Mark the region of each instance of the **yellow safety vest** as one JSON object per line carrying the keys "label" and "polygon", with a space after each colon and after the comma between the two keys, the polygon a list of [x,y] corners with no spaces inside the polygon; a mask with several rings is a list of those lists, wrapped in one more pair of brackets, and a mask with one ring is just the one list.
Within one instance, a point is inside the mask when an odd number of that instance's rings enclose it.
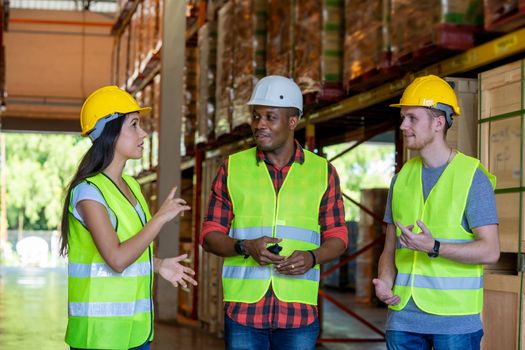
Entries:
{"label": "yellow safety vest", "polygon": [[[153,275],[153,244],[149,246],[138,259],[121,273],[115,272],[107,265],[97,249],[90,233],[72,214],[73,209],[70,204],[69,213],[68,297],[68,324],[66,334],[66,343],[73,347],[87,349],[127,349],[139,346],[153,339],[153,310],[152,297]],[[116,216],[116,232],[120,242],[126,241],[138,233],[143,227],[140,217],[133,206],[110,178],[100,173],[85,180],[99,189],[109,207]],[[122,176],[141,206],[147,221],[151,218],[147,204],[141,192],[139,184],[130,176]]]}
{"label": "yellow safety vest", "polygon": [[[468,194],[475,172],[479,168],[486,174],[495,188],[495,177],[486,170],[477,159],[462,154],[458,152],[442,174],[425,201],[423,196],[422,173],[422,161],[420,157],[413,158],[405,164],[397,176],[393,189],[392,204],[393,219],[405,226],[414,225],[413,232],[417,233],[421,231],[416,223],[417,219],[423,221],[435,239],[443,243],[453,243],[460,244],[475,240],[474,234],[465,230],[462,225],[462,220],[466,206]],[[398,305],[389,307],[394,310],[402,310],[411,297],[419,308],[428,313],[439,315],[467,315],[480,313],[483,305],[483,266],[479,264],[466,264],[450,260],[442,257],[430,258],[426,252],[420,252],[401,247],[399,237],[395,253],[395,262],[397,270],[393,293],[402,299]],[[401,235],[400,229],[396,228],[397,237]]]}
{"label": "yellow safety vest", "polygon": [[[254,239],[264,236],[282,238],[280,255],[289,256],[296,250],[310,250],[318,248],[321,242],[320,229],[318,219],[321,200],[327,188],[327,163],[325,159],[305,150],[305,160],[303,164],[293,163],[277,196],[274,186],[266,165],[263,161],[257,162],[255,147],[230,156],[228,162],[228,172],[227,185],[233,208],[234,216],[229,234],[234,239]],[[245,259],[241,256],[225,257],[222,276],[225,301],[253,303],[261,299],[271,284],[278,300],[316,305],[320,273],[319,264],[302,275],[283,275],[278,273],[273,265],[261,266],[251,257]]]}

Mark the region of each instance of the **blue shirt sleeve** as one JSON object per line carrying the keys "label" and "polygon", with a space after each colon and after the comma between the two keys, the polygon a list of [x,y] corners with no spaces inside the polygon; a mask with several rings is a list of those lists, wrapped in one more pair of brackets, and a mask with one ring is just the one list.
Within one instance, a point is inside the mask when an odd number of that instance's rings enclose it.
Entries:
{"label": "blue shirt sleeve", "polygon": [[466,208],[464,215],[464,220],[466,220],[467,226],[470,230],[477,227],[499,223],[497,213],[494,191],[488,178],[481,169],[477,169],[468,195]]}
{"label": "blue shirt sleeve", "polygon": [[394,184],[397,176],[397,175],[398,174],[394,175],[391,181],[390,188],[388,194],[384,216],[383,221],[388,224],[392,224],[394,223],[392,213],[392,196]]}
{"label": "blue shirt sleeve", "polygon": [[79,184],[73,188],[71,196],[71,204],[73,208],[73,216],[78,220],[85,226],[85,222],[80,214],[77,209],[77,204],[81,201],[86,200],[90,200],[95,201],[103,205],[108,213],[109,218],[112,225],[115,230],[116,226],[116,217],[112,211],[107,204],[103,197],[98,188],[84,181]]}

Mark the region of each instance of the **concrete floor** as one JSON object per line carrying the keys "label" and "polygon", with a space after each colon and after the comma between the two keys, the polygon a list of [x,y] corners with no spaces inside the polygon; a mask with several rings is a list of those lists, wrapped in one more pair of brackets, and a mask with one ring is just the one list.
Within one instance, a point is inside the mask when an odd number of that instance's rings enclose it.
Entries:
{"label": "concrete floor", "polygon": [[[0,267],[0,349],[5,350],[35,349],[46,350],[64,350],[69,349],[63,340],[67,319],[67,277],[65,268],[48,269],[30,268]],[[152,345],[152,350],[185,349],[204,350],[223,349],[223,341],[193,328],[157,323],[155,327],[155,339]],[[339,338],[356,337],[377,338],[376,334],[338,310],[328,302],[324,302],[324,329],[323,338]],[[371,322],[378,328],[383,329],[386,310],[382,308],[372,308],[353,303],[350,293],[333,293],[333,296],[347,305],[352,305],[352,309]],[[381,350],[386,348],[384,343],[324,344],[318,349],[335,350]]]}

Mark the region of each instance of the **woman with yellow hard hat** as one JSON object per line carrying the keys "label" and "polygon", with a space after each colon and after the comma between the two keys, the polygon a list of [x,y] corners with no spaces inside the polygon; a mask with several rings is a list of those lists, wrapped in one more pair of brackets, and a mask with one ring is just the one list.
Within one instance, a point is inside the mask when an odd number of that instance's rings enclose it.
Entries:
{"label": "woman with yellow hard hat", "polygon": [[140,117],[150,112],[150,107],[141,108],[131,95],[115,86],[107,86],[93,92],[83,104],[80,119],[83,136],[89,137],[93,143],[81,162],[67,190],[64,204],[62,221],[61,254],[68,255],[68,324],[65,341],[74,349],[149,349],[153,336],[153,303],[152,299],[153,271],[158,272],[175,286],[198,283],[191,277],[194,271],[179,264],[187,255],[164,259],[153,258],[153,242],[163,225],[190,208],[183,199],[175,197],[176,187],[174,187],[156,214],[152,218],[137,181],[122,173],[128,159],[138,159],[142,158],[144,137],[148,136],[140,126]]}

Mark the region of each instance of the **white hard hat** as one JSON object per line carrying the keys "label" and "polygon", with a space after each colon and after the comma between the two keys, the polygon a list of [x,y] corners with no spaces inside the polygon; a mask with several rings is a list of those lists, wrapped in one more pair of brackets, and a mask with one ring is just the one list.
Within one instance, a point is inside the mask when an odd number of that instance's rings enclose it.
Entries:
{"label": "white hard hat", "polygon": [[263,78],[257,83],[247,104],[250,105],[256,105],[278,107],[293,107],[298,109],[301,117],[303,110],[303,97],[299,86],[291,79],[281,76],[272,75]]}

